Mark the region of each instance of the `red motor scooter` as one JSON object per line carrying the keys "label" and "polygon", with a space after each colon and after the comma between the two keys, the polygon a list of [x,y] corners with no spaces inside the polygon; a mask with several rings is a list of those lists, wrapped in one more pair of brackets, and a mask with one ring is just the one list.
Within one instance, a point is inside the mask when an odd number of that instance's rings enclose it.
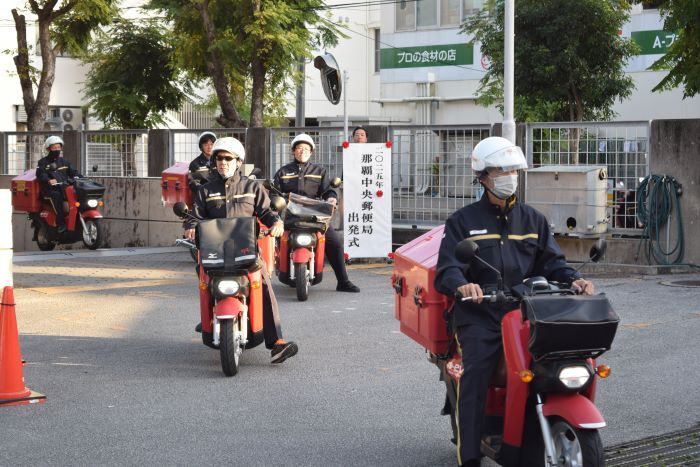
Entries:
{"label": "red motor scooter", "polygon": [[64,206],[66,231],[58,233],[57,214],[50,199],[42,196],[38,181],[33,169],[13,179],[11,189],[13,206],[17,210],[26,210],[32,222],[34,233],[32,240],[37,242],[39,249],[43,251],[52,251],[57,244],[71,244],[81,240],[87,248],[94,250],[100,247],[104,236],[101,221],[104,215],[97,209],[104,205],[103,198],[105,190],[104,186],[91,180],[83,178],[72,179],[65,183],[58,183],[65,191],[65,197]]}
{"label": "red motor scooter", "polygon": [[[226,376],[235,376],[239,370],[241,356],[244,350],[258,345],[264,341],[263,324],[262,268],[266,264],[260,260],[259,251],[271,250],[269,244],[272,240],[265,231],[258,239],[258,220],[253,217],[198,220],[197,231],[200,309],[202,342],[209,347],[219,349],[222,369]],[[194,218],[183,202],[177,202],[172,209],[179,218]]]}
{"label": "red motor scooter", "polygon": [[[608,377],[610,370],[606,365],[596,365],[595,359],[611,347],[619,320],[604,295],[578,296],[571,289],[561,288],[541,277],[527,279],[523,284],[504,292],[502,286],[485,291],[484,300],[500,303],[513,303],[513,309],[504,316],[501,322],[503,356],[489,384],[481,448],[482,454],[505,466],[536,467],[540,466],[593,467],[604,465],[603,449],[598,430],[607,425],[595,404],[596,379]],[[443,414],[451,417],[454,440],[458,437],[456,421],[458,383],[463,370],[461,358],[454,344],[450,344],[445,352],[436,353],[428,351],[429,360],[439,367],[447,392]],[[455,252],[458,259],[466,265],[476,260],[486,264],[478,255],[478,247],[474,241],[463,240]],[[592,260],[600,259],[605,243],[598,243],[591,251]],[[395,286],[400,278],[396,273],[393,279]]]}
{"label": "red motor scooter", "polygon": [[[276,261],[278,278],[281,282],[296,288],[297,297],[299,301],[307,301],[310,285],[316,285],[322,281],[325,256],[325,234],[336,208],[335,204],[322,200],[314,199],[292,193],[284,194],[266,184],[267,188],[275,193],[275,198],[282,197],[287,198],[286,207],[283,203],[285,231],[278,244]],[[341,184],[340,178],[335,178],[330,182],[333,188],[338,188]]]}

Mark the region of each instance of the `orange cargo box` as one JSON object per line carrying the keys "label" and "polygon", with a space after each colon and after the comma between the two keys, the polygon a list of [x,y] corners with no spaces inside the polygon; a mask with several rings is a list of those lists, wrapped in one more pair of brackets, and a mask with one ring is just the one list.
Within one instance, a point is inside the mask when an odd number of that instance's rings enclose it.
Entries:
{"label": "orange cargo box", "polygon": [[453,299],[435,291],[433,284],[435,278],[438,253],[443,234],[444,226],[440,226],[397,249],[394,254],[394,272],[392,276],[392,285],[395,291],[395,316],[400,322],[400,331],[420,344],[434,354],[447,353],[450,338],[447,332],[447,324],[444,317],[445,310],[451,306]]}
{"label": "orange cargo box", "polygon": [[36,177],[35,169],[25,171],[22,175],[15,177],[11,180],[11,193],[12,205],[15,211],[38,212],[41,210],[41,201],[40,184]]}
{"label": "orange cargo box", "polygon": [[189,163],[185,162],[178,162],[162,172],[161,177],[162,200],[165,206],[171,207],[178,202],[184,202],[190,208],[192,208],[193,196],[188,186],[189,178]]}

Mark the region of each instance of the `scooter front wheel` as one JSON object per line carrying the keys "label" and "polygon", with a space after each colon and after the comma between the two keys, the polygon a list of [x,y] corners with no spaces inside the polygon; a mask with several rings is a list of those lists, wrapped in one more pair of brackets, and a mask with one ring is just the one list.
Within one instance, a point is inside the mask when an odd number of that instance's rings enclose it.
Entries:
{"label": "scooter front wheel", "polygon": [[85,219],[85,228],[82,233],[82,239],[85,246],[89,249],[94,250],[100,247],[103,240],[103,227],[101,223],[96,219]]}
{"label": "scooter front wheel", "polygon": [[308,299],[309,287],[309,279],[307,273],[307,263],[299,263],[295,264],[294,263],[295,273],[296,289],[298,301],[305,301]]}
{"label": "scooter front wheel", "polygon": [[228,319],[220,321],[220,342],[219,346],[222,369],[225,375],[229,377],[234,376],[239,372],[240,358],[243,351],[242,339],[241,332],[239,327],[240,323],[239,319],[235,318],[233,319]]}
{"label": "scooter front wheel", "polygon": [[573,427],[563,419],[551,419],[551,431],[554,444],[555,456],[560,465],[567,467],[593,467],[604,466],[604,451],[598,430],[585,430]]}

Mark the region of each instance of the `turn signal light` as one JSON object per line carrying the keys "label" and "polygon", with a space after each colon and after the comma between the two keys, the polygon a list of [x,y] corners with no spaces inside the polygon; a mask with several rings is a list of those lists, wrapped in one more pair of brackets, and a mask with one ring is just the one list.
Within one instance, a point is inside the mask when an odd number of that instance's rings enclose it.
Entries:
{"label": "turn signal light", "polygon": [[533,380],[534,376],[533,372],[530,370],[523,370],[519,372],[519,376],[522,382],[526,383],[530,383]]}
{"label": "turn signal light", "polygon": [[200,282],[199,285],[199,289],[202,290],[206,290],[207,288],[207,284],[204,282]]}
{"label": "turn signal light", "polygon": [[104,206],[104,202],[100,200],[99,202],[98,200],[98,204],[101,208],[101,206]]}
{"label": "turn signal light", "polygon": [[74,205],[75,207],[79,207],[80,206],[80,202],[75,202]]}
{"label": "turn signal light", "polygon": [[251,283],[251,288],[253,289],[257,289],[261,287],[261,282],[259,281],[255,281]]}
{"label": "turn signal light", "polygon": [[598,366],[597,365],[596,371],[597,375],[602,378],[607,378],[611,373],[611,369],[608,365],[602,364]]}

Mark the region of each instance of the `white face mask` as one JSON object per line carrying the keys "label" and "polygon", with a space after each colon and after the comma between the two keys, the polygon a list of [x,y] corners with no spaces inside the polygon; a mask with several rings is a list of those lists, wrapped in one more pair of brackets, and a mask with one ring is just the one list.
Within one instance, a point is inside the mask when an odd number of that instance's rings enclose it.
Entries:
{"label": "white face mask", "polygon": [[220,164],[222,163],[217,163],[217,170],[221,176],[225,179],[227,179],[234,175],[234,174],[241,164],[238,159],[234,159],[226,165]]}
{"label": "white face mask", "polygon": [[516,191],[518,184],[518,177],[516,173],[511,175],[506,175],[493,178],[494,186],[492,191],[494,195],[501,199],[507,199],[513,195]]}

